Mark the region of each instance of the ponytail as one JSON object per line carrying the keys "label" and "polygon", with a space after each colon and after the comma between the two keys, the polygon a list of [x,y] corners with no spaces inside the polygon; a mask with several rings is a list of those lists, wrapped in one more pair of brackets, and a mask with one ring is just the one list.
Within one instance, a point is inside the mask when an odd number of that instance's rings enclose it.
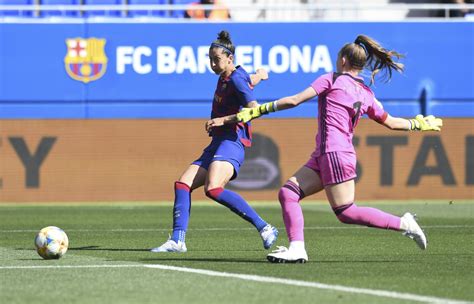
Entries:
{"label": "ponytail", "polygon": [[394,60],[404,57],[403,55],[393,50],[388,50],[382,47],[378,42],[367,36],[359,34],[353,43],[346,44],[339,53],[341,57],[346,57],[349,61],[350,65],[355,68],[361,70],[366,69],[371,71],[371,84],[375,83],[375,76],[381,71],[385,72],[386,81],[390,80],[392,76],[392,70],[403,72],[404,65]]}

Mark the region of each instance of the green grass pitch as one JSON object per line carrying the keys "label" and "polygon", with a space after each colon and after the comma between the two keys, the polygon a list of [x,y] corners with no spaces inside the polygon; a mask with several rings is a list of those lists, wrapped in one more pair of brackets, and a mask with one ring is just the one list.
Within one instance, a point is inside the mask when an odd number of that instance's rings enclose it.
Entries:
{"label": "green grass pitch", "polygon": [[[259,235],[251,225],[221,206],[210,202],[193,203],[187,241],[188,252],[184,254],[152,253],[148,250],[166,241],[172,224],[172,203],[39,204],[0,204],[0,303],[36,303],[43,302],[74,303],[352,303],[454,303],[474,301],[474,201],[453,202],[443,201],[394,202],[360,203],[400,215],[407,211],[416,212],[429,240],[427,251],[420,251],[413,241],[397,232],[340,224],[327,204],[322,202],[303,202],[306,245],[310,261],[306,264],[271,264],[266,261],[268,251],[264,250]],[[42,260],[34,250],[34,237],[41,228],[50,225],[61,227],[69,235],[70,245],[67,254],[59,260]],[[262,217],[279,228],[280,236],[277,245],[288,245],[278,202],[251,203]]]}

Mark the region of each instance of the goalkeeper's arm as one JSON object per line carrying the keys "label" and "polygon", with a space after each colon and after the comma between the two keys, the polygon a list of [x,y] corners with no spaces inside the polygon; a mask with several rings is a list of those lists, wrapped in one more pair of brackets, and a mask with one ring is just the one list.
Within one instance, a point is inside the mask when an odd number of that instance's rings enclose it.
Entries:
{"label": "goalkeeper's arm", "polygon": [[317,95],[312,87],[308,87],[308,88],[301,92],[295,95],[282,98],[272,102],[265,103],[261,105],[251,108],[243,108],[237,115],[237,119],[242,122],[246,122],[259,117],[262,115],[277,111],[288,109],[295,107],[302,103],[311,99]]}
{"label": "goalkeeper's arm", "polygon": [[431,115],[425,117],[422,115],[418,115],[412,119],[406,119],[397,117],[393,117],[388,115],[386,119],[382,124],[393,130],[416,131],[440,131],[443,124],[442,119],[435,117]]}

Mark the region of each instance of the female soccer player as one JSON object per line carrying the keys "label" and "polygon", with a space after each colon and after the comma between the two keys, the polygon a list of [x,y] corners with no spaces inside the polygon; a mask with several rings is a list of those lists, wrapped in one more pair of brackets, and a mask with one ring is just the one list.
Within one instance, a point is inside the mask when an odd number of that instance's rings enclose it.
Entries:
{"label": "female soccer player", "polygon": [[[201,156],[188,167],[178,181],[175,182],[175,197],[173,215],[173,233],[169,240],[162,245],[150,251],[155,252],[186,252],[185,237],[189,220],[191,204],[191,191],[204,185],[205,192],[208,197],[223,205],[255,226],[259,232],[265,249],[270,248],[276,241],[278,234],[277,229],[264,221],[248,204],[240,195],[224,188],[227,183],[236,177],[244,160],[244,148],[251,146],[251,127],[249,122],[238,122],[236,116],[241,107],[254,107],[258,105],[253,93],[253,85],[268,78],[265,70],[258,70],[256,74],[250,76],[242,67],[233,65],[235,48],[227,31],[221,31],[218,35],[218,39],[212,42],[209,51],[210,64],[212,69],[219,77],[213,100],[211,116],[212,119],[206,122],[206,130],[212,138],[211,142],[204,150]],[[215,121],[221,122],[221,126],[214,126]]]}
{"label": "female soccer player", "polygon": [[344,223],[400,231],[415,241],[421,249],[426,249],[427,245],[426,237],[412,214],[406,213],[401,217],[395,216],[374,208],[360,207],[354,204],[356,168],[356,155],[352,142],[353,132],[360,118],[363,114],[392,130],[440,131],[442,120],[431,116],[423,117],[421,114],[410,120],[390,116],[376,99],[371,89],[365,85],[359,74],[365,69],[371,70],[371,85],[375,80],[375,75],[383,69],[390,80],[393,70],[403,72],[403,65],[393,59],[402,57],[399,53],[385,49],[370,37],[359,35],[354,42],[344,45],[338,53],[336,73],[328,73],[316,79],[309,87],[293,96],[285,97],[273,102],[267,103],[251,109],[243,109],[238,115],[239,120],[245,122],[273,111],[289,109],[318,96],[318,132],[316,136],[316,148],[307,163],[300,168],[285,184],[279,191],[279,200],[281,204],[283,217],[289,240],[289,248],[281,247],[267,256],[268,261],[277,263],[294,262],[305,263],[308,259],[304,243],[304,220],[299,201],[304,198],[324,189],[332,209],[339,220]]}

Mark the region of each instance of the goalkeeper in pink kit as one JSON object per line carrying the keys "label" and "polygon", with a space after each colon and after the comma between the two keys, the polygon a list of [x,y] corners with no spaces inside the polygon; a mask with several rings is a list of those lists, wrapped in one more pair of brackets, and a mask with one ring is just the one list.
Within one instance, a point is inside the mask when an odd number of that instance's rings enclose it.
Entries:
{"label": "goalkeeper in pink kit", "polygon": [[443,120],[430,116],[417,115],[413,120],[390,116],[376,99],[371,89],[365,84],[359,74],[366,69],[371,72],[371,85],[379,71],[384,71],[390,80],[393,71],[403,72],[403,65],[394,60],[401,57],[399,53],[385,49],[370,37],[359,35],[354,42],[344,45],[339,51],[337,61],[337,72],[328,73],[318,78],[307,88],[297,94],[251,108],[245,108],[236,115],[240,121],[246,122],[267,113],[292,108],[318,95],[318,132],[316,136],[316,147],[310,158],[281,188],[278,195],[289,240],[289,247],[280,247],[275,251],[267,255],[268,261],[276,263],[296,262],[303,263],[308,260],[304,242],[304,218],[299,202],[305,197],[324,190],[331,206],[338,219],[344,223],[398,231],[413,239],[422,250],[427,248],[426,236],[411,213],[406,213],[401,217],[386,213],[378,209],[358,206],[355,202],[356,155],[352,142],[354,130],[363,114],[367,114],[369,118],[392,130],[419,131],[439,131]]}

